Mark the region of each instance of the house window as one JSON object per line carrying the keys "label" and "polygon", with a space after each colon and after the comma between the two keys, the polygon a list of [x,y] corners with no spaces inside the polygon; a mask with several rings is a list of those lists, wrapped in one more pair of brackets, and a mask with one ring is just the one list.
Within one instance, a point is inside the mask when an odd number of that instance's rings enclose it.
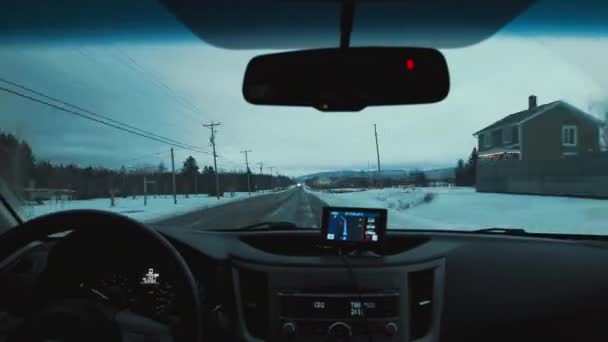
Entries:
{"label": "house window", "polygon": [[498,146],[502,144],[503,139],[502,135],[503,135],[502,129],[497,129],[492,132],[492,136],[491,140],[492,146]]}
{"label": "house window", "polygon": [[576,146],[577,144],[577,128],[576,126],[564,125],[566,126],[562,126],[562,145],[565,146]]}
{"label": "house window", "polygon": [[510,126],[504,129],[502,133],[503,141],[501,142],[505,145],[519,144],[519,128],[516,124],[515,126]]}
{"label": "house window", "polygon": [[504,129],[503,134],[503,144],[511,144],[513,141],[513,132],[512,127],[508,127]]}
{"label": "house window", "polygon": [[492,144],[491,139],[491,134],[489,133],[485,133],[483,134],[482,135],[482,142],[484,147],[491,147]]}

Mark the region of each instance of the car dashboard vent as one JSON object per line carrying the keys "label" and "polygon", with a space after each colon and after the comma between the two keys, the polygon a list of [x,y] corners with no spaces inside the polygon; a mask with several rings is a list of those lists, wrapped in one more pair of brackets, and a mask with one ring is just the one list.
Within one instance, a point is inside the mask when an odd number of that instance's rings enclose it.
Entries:
{"label": "car dashboard vent", "polygon": [[268,296],[268,284],[267,275],[263,272],[241,269],[239,272],[239,282],[242,304],[244,320],[249,333],[255,337],[262,339],[268,338],[269,317]]}
{"label": "car dashboard vent", "polygon": [[434,269],[419,271],[409,273],[408,277],[409,285],[409,301],[410,323],[410,340],[415,340],[425,336],[429,333],[433,315],[432,307],[433,308]]}

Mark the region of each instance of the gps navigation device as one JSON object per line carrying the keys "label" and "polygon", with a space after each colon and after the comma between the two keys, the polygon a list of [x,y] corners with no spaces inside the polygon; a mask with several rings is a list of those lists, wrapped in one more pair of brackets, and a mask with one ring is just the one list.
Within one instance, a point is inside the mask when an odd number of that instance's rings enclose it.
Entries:
{"label": "gps navigation device", "polygon": [[322,239],[326,244],[335,245],[379,245],[383,242],[386,230],[387,218],[387,209],[352,208],[346,207],[323,207],[322,227],[321,231]]}

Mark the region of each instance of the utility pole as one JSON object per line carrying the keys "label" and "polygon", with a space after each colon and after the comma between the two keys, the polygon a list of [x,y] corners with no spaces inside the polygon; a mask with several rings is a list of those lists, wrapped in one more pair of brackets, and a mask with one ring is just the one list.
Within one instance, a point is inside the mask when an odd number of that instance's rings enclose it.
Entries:
{"label": "utility pole", "polygon": [[260,180],[257,182],[255,183],[259,183],[258,187],[261,192],[263,192],[263,162],[260,162],[256,164],[258,164],[260,168]]}
{"label": "utility pole", "polygon": [[371,168],[371,164],[369,160],[368,159],[368,164],[366,172],[367,181],[368,185],[367,187],[370,188],[372,185]]}
{"label": "utility pole", "polygon": [[216,182],[216,194],[218,201],[220,198],[220,192],[219,175],[219,171],[217,167],[217,156],[216,152],[215,135],[216,131],[215,126],[219,126],[222,124],[220,123],[214,123],[213,121],[209,124],[203,124],[204,127],[210,128],[211,134],[210,140],[213,149],[214,167]]}
{"label": "utility pole", "polygon": [[379,148],[378,141],[378,137],[376,128],[376,124],[374,124],[375,141],[376,145],[377,157],[377,164],[378,174],[380,175],[381,170],[380,163]]}
{"label": "utility pole", "polygon": [[172,172],[172,182],[173,194],[174,204],[177,204],[176,193],[176,178],[175,171],[174,152],[172,147],[171,149],[171,154]]}
{"label": "utility pole", "polygon": [[277,179],[277,183],[275,187],[279,187],[280,189],[281,185],[281,181],[279,172],[278,168],[275,168],[275,171]]}
{"label": "utility pole", "polygon": [[247,179],[247,184],[249,196],[251,196],[251,187],[250,172],[251,174],[248,164],[248,153],[252,152],[252,150],[244,150],[240,152],[245,154],[246,167]]}
{"label": "utility pole", "polygon": [[273,177],[273,169],[275,169],[275,167],[268,167],[270,170],[270,179],[269,190],[272,191],[273,189],[272,185]]}

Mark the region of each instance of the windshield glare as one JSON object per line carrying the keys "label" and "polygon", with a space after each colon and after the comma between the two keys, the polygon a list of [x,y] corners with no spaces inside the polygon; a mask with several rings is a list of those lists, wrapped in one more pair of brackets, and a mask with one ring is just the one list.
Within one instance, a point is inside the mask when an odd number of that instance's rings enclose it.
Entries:
{"label": "windshield glare", "polygon": [[10,198],[23,220],[66,209],[94,208],[123,214],[159,227],[203,229],[232,229],[267,222],[290,222],[301,228],[320,228],[323,206],[387,208],[389,229],[475,230],[485,228],[520,228],[530,232],[590,234],[605,234],[608,217],[608,130],[605,124],[608,113],[608,72],[604,65],[608,49],[608,33],[600,31],[592,36],[574,33],[518,34],[519,18],[489,39],[468,47],[442,50],[450,70],[451,92],[443,102],[428,105],[369,107],[358,113],[323,113],[314,109],[251,105],[243,99],[241,91],[244,69],[251,58],[267,51],[218,49],[200,40],[183,27],[180,39],[108,42],[81,39],[67,42],[9,44],[0,46],[0,170],[4,198]]}

